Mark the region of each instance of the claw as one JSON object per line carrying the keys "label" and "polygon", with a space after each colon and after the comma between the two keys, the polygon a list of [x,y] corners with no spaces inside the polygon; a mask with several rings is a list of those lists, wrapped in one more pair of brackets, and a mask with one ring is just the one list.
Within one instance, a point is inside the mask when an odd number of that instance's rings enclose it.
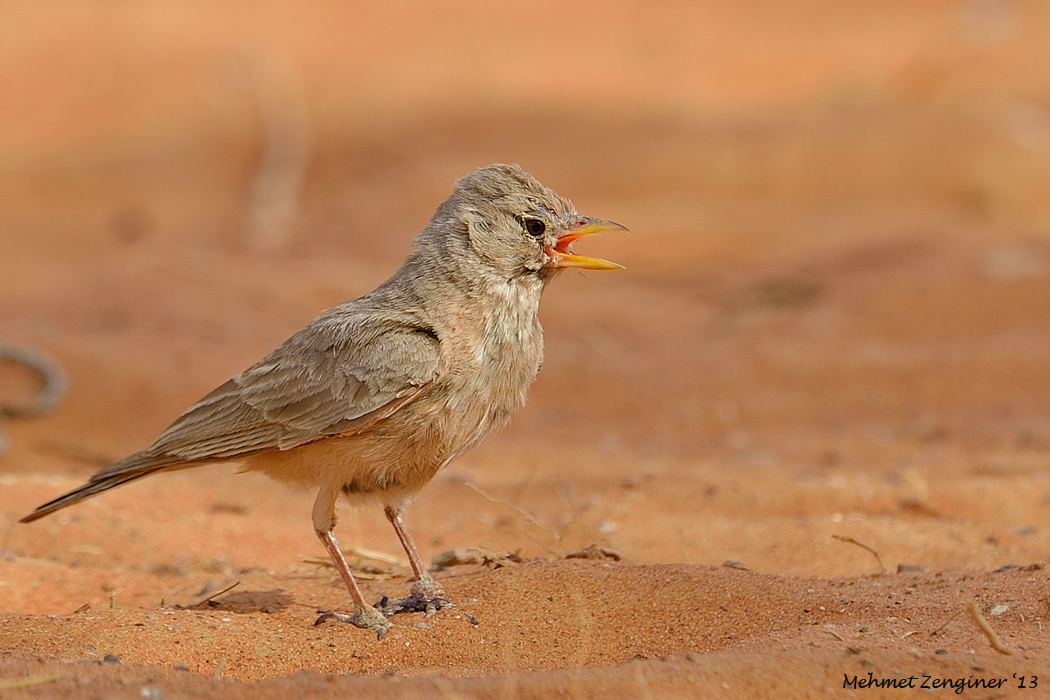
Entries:
{"label": "claw", "polygon": [[439,597],[429,600],[424,610],[425,617],[429,617],[444,609],[455,607],[451,601],[442,597]]}
{"label": "claw", "polygon": [[385,595],[373,606],[387,617],[397,614],[416,612],[424,612],[426,617],[430,617],[440,610],[455,607],[445,596],[442,588],[429,574],[425,574],[422,578],[414,583],[411,587],[409,596],[402,599],[391,599]]}
{"label": "claw", "polygon": [[414,594],[404,599],[390,599],[385,595],[374,607],[387,617],[402,613],[423,612],[426,617],[430,617],[440,610],[455,607],[447,598],[437,597],[427,599]]}
{"label": "claw", "polygon": [[342,622],[351,624],[359,628],[376,631],[378,640],[382,640],[389,628],[393,626],[384,616],[382,612],[373,607],[358,608],[352,616],[341,613],[329,611],[324,613],[313,624],[317,626],[330,619],[334,619]]}

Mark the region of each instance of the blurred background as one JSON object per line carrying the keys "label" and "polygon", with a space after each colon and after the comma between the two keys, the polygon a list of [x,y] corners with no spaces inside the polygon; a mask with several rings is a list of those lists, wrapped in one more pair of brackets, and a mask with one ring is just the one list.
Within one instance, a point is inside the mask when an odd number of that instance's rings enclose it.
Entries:
{"label": "blurred background", "polygon": [[[444,2],[8,2],[0,10],[0,339],[39,347],[59,359],[72,378],[70,394],[52,417],[4,425],[11,447],[0,459],[2,471],[86,471],[143,446],[194,400],[268,351],[322,309],[368,290],[391,274],[456,178],[491,161],[517,162],[590,214],[623,222],[633,233],[590,240],[579,249],[626,264],[623,274],[566,274],[548,292],[542,313],[548,340],[547,362],[527,407],[495,442],[463,459],[466,466],[525,460],[532,469],[602,469],[616,461],[630,489],[674,462],[822,474],[857,469],[890,476],[857,496],[856,508],[879,511],[880,483],[907,484],[922,506],[930,464],[975,469],[999,464],[1045,479],[1050,419],[1050,5],[1032,0],[817,1],[799,0]],[[0,386],[14,395],[32,388],[17,368],[3,366]],[[715,475],[687,486],[703,499],[723,488]],[[1050,502],[1046,485],[1026,490],[1036,504]]]}

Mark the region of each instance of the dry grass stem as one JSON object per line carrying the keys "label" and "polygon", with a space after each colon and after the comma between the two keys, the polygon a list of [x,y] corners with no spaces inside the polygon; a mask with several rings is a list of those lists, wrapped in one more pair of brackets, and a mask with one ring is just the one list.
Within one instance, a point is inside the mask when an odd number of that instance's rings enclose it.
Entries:
{"label": "dry grass stem", "polygon": [[409,562],[405,559],[387,553],[360,548],[342,548],[342,550],[347,557],[376,561],[381,563],[398,567],[406,570],[410,568]]}
{"label": "dry grass stem", "polygon": [[[403,574],[388,568],[382,568],[371,565],[358,558],[350,558],[347,562],[355,577],[362,580],[387,580],[403,576]],[[299,555],[299,561],[311,565],[329,568],[335,568],[330,558],[304,555]]]}
{"label": "dry grass stem", "polygon": [[185,605],[173,605],[174,608],[187,610],[200,608],[206,605],[215,598],[231,590],[239,585],[240,581],[236,580],[226,586],[220,588],[215,591],[198,596],[191,602]]}
{"label": "dry grass stem", "polygon": [[822,629],[818,631],[831,635],[839,641],[844,643],[844,639],[840,635],[829,629]]}
{"label": "dry grass stem", "polygon": [[996,633],[978,608],[975,602],[971,600],[967,602],[966,609],[968,613],[988,639],[993,649],[1001,654],[1008,655],[1013,653],[1004,646]]}
{"label": "dry grass stem", "polygon": [[492,496],[472,482],[467,481],[463,484],[491,502],[508,507],[512,508],[528,521],[534,525],[550,533],[554,538],[556,542],[561,542],[561,534],[556,530],[539,522],[535,516],[525,509],[515,504],[498,499]]}
{"label": "dry grass stem", "polygon": [[60,679],[60,674],[55,673],[51,674],[41,674],[14,678],[0,679],[0,690],[5,690],[22,688],[54,682]]}
{"label": "dry grass stem", "polygon": [[521,534],[528,538],[544,550],[548,554],[555,558],[562,558],[562,552],[551,548],[545,543],[531,534],[523,531]]}
{"label": "dry grass stem", "polygon": [[836,540],[857,546],[867,551],[874,556],[880,568],[882,574],[886,574],[886,569],[877,551],[871,547],[851,537],[833,534],[830,536]]}
{"label": "dry grass stem", "polygon": [[957,611],[952,613],[952,614],[941,626],[930,632],[930,636],[936,636],[942,632],[957,616],[958,612]]}

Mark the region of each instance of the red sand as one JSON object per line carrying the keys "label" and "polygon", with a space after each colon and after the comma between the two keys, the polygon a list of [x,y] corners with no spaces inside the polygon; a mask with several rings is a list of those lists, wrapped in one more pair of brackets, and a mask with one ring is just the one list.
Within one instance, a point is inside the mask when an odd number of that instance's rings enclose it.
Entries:
{"label": "red sand", "polygon": [[[679,3],[652,11],[630,3],[535,4],[512,10],[484,4],[310,5],[114,5],[86,2],[55,15],[38,3],[14,3],[0,27],[0,338],[45,349],[69,371],[72,390],[53,415],[1,425],[10,447],[0,458],[4,531],[0,564],[0,693],[17,697],[549,697],[557,693],[601,697],[901,697],[901,689],[842,688],[848,679],[1006,679],[1001,688],[967,688],[966,697],[1036,697],[1019,683],[1050,685],[1044,628],[1050,625],[1050,322],[1050,70],[1047,10],[1023,3],[792,3]],[[104,464],[145,445],[188,405],[332,304],[370,289],[392,271],[452,181],[476,165],[514,160],[575,201],[581,212],[625,222],[632,234],[589,241],[580,249],[627,264],[625,273],[564,275],[543,302],[548,357],[528,404],[508,430],[440,475],[405,516],[427,556],[464,546],[519,553],[524,563],[498,568],[462,564],[437,573],[457,607],[428,619],[404,615],[384,641],[342,624],[312,626],[320,608],[346,608],[349,599],[331,570],[299,559],[324,555],[309,526],[310,495],[222,467],[151,477],[26,527],[15,520]],[[304,143],[302,181],[288,228],[253,228],[252,195],[266,151]],[[396,540],[379,510],[344,511],[337,533],[343,544],[399,555]],[[24,395],[29,385],[18,369],[0,364],[0,396]],[[364,582],[368,596],[403,594],[409,583],[398,575]],[[595,542],[623,553],[623,562],[563,558]],[[965,607],[972,600],[1011,655],[997,653]],[[194,610],[182,607],[233,582],[237,587]]]}

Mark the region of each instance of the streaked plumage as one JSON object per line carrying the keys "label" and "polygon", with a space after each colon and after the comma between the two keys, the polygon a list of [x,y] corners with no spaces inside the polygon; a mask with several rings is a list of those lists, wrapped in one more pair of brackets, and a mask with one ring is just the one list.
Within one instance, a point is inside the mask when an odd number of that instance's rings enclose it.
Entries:
{"label": "streaked plumage", "polygon": [[399,510],[446,464],[502,426],[524,398],[542,363],[543,345],[538,309],[543,288],[560,268],[615,269],[615,264],[570,253],[567,246],[576,238],[622,226],[578,215],[571,204],[515,165],[492,165],[462,178],[418,238],[401,268],[376,290],[327,310],[253,366],[224,383],[185,412],[146,449],[101,469],[83,486],[44,505],[22,520],[29,522],[108,489],[154,472],[188,468],[216,462],[237,462],[247,471],[260,471],[282,481],[310,486],[319,490],[313,513],[314,526],[355,598],[355,615],[344,619],[382,633],[390,623],[364,602],[334,544],[335,504],[339,495],[379,499],[398,533],[420,580],[412,591],[423,604],[440,598],[440,589],[426,571],[400,520]]}

